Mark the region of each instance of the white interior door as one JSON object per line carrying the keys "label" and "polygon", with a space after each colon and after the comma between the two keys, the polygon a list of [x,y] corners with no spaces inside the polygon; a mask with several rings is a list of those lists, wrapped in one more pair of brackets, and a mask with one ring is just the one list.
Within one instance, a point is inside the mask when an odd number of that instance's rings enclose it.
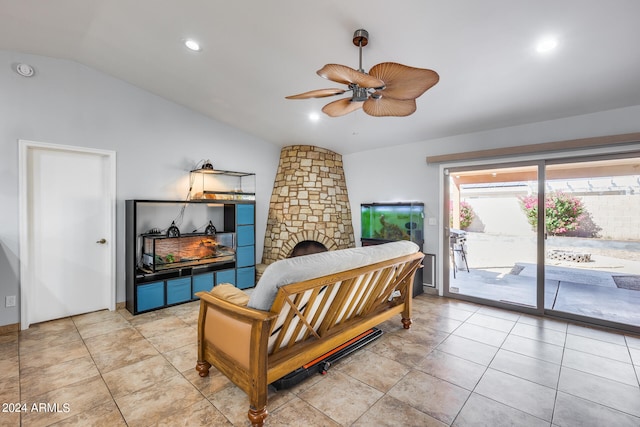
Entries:
{"label": "white interior door", "polygon": [[102,151],[21,141],[21,199],[21,318],[21,326],[24,330],[31,324],[103,309],[115,309],[115,244],[114,240],[115,208],[115,153]]}

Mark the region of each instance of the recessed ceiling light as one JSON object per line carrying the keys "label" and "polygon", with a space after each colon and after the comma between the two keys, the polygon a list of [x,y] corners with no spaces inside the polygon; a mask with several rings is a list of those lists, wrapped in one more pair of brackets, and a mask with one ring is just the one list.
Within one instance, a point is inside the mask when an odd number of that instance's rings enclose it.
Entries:
{"label": "recessed ceiling light", "polygon": [[199,44],[199,43],[194,40],[190,39],[188,39],[184,41],[185,46],[190,50],[198,52],[202,50],[200,45]]}
{"label": "recessed ceiling light", "polygon": [[558,42],[556,38],[551,37],[547,37],[542,39],[538,42],[536,46],[536,50],[540,53],[543,53],[548,52],[556,48],[558,44]]}
{"label": "recessed ceiling light", "polygon": [[320,117],[318,113],[310,113],[308,117],[310,118],[308,119],[314,122],[318,121]]}

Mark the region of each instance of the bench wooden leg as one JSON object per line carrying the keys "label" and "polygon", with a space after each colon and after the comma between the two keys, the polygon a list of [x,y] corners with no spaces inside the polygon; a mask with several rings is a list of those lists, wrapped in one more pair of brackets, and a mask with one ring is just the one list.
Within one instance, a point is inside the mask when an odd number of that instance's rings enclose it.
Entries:
{"label": "bench wooden leg", "polygon": [[254,409],[251,406],[248,413],[248,417],[253,427],[261,427],[264,425],[264,421],[268,415],[266,405],[260,409]]}
{"label": "bench wooden leg", "polygon": [[195,368],[198,372],[200,377],[205,377],[209,375],[209,369],[212,365],[206,361],[202,361],[198,360]]}
{"label": "bench wooden leg", "polygon": [[412,324],[412,320],[409,318],[402,318],[402,322],[404,330],[405,329],[409,329],[411,324]]}

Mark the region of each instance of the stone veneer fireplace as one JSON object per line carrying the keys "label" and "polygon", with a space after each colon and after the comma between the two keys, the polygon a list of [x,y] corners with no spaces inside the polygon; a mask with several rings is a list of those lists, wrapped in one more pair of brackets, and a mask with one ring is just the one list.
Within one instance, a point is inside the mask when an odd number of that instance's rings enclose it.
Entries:
{"label": "stone veneer fireplace", "polygon": [[264,245],[262,263],[266,265],[289,256],[294,246],[299,242],[305,240],[313,240],[322,243],[330,250],[350,248],[355,246],[352,218],[341,155],[319,147],[303,145],[295,145],[282,148],[270,203]]}

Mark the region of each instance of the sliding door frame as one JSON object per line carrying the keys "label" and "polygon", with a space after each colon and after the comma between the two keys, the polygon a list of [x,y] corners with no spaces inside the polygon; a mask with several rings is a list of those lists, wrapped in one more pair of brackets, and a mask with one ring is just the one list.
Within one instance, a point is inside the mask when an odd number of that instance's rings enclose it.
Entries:
{"label": "sliding door frame", "polygon": [[[544,168],[544,160],[536,160],[510,161],[505,159],[504,161],[486,162],[474,165],[456,166],[447,167],[442,169],[443,189],[443,201],[442,220],[444,225],[440,259],[442,260],[441,270],[443,274],[442,279],[442,296],[449,297],[510,310],[516,310],[531,314],[540,315],[544,314],[544,289],[536,284],[536,307],[531,307],[494,300],[458,293],[452,293],[449,288],[451,275],[450,250],[450,229],[449,225],[450,187],[450,174],[473,170],[520,167],[525,166],[533,166],[537,167],[538,185],[538,193],[544,190],[544,181],[540,181],[540,175]],[[540,260],[544,261],[544,245],[540,245],[540,241],[544,238],[544,227],[538,227],[536,237],[537,241],[536,258],[536,281],[540,275]],[[538,224],[544,224],[544,219],[540,217],[544,215],[544,198],[538,197]],[[544,262],[542,268],[544,274]]]}
{"label": "sliding door frame", "polygon": [[[587,323],[609,328],[627,331],[640,334],[640,326],[636,326],[577,314],[550,309],[545,309],[543,314],[554,317],[581,323]],[[602,160],[612,160],[633,157],[640,157],[640,146],[635,150],[617,153],[582,155],[577,154],[571,157],[555,158],[544,161],[543,172],[546,172],[546,166],[567,163],[578,163]],[[544,278],[545,261],[543,252],[542,265],[538,265],[538,269],[542,268],[542,277]],[[538,287],[544,291],[544,282],[541,287],[539,282]],[[547,179],[538,183],[544,186]]]}
{"label": "sliding door frame", "polygon": [[450,269],[449,238],[450,234],[449,219],[449,174],[458,171],[479,170],[483,169],[509,167],[528,165],[537,165],[538,171],[538,224],[545,224],[544,217],[544,208],[546,173],[546,166],[553,164],[620,158],[627,157],[640,156],[640,142],[633,144],[593,148],[575,149],[550,153],[542,152],[513,158],[502,156],[477,161],[465,160],[440,164],[440,173],[441,203],[440,207],[442,226],[439,235],[440,240],[439,257],[441,265],[439,279],[440,287],[438,293],[442,296],[534,315],[540,315],[567,320],[578,323],[589,324],[637,333],[640,333],[640,327],[548,309],[544,307],[545,289],[545,243],[546,231],[542,225],[537,228],[537,289],[536,293],[537,307],[530,307],[481,298],[457,293],[450,293],[449,288]]}

